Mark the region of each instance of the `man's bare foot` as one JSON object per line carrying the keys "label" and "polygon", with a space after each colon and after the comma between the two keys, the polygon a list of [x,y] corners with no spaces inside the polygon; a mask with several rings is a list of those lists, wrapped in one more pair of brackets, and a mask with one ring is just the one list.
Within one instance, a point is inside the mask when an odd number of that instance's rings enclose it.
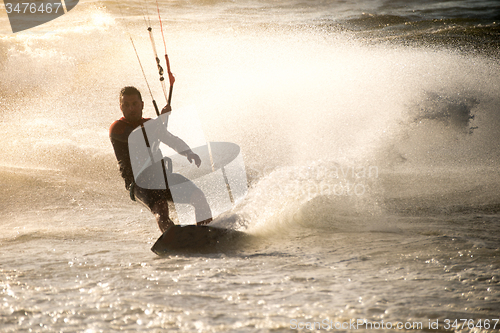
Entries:
{"label": "man's bare foot", "polygon": [[211,218],[204,220],[196,223],[197,226],[204,225],[206,225],[213,221],[213,219]]}
{"label": "man's bare foot", "polygon": [[154,204],[151,210],[155,217],[159,227],[159,228],[163,234],[170,226],[174,225],[173,221],[169,218],[169,214],[168,203],[167,201],[158,201],[158,202]]}

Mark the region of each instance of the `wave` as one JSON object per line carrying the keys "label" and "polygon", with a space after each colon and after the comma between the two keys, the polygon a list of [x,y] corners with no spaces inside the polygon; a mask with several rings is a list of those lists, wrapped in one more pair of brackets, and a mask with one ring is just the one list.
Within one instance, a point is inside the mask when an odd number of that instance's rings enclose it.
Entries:
{"label": "wave", "polygon": [[[500,210],[500,172],[495,168],[475,170],[453,169],[448,168],[418,171],[414,170],[398,171],[385,170],[378,173],[369,174],[361,167],[340,166],[333,162],[314,162],[307,166],[292,168],[282,168],[274,171],[254,184],[250,190],[248,196],[235,211],[239,225],[244,225],[252,232],[273,234],[291,228],[322,230],[329,232],[353,232],[372,231],[374,227],[385,229],[387,220],[396,217],[421,217],[481,214],[498,214]],[[338,170],[349,170],[347,176]]]}
{"label": "wave", "polygon": [[461,52],[482,53],[492,57],[497,57],[499,45],[500,26],[498,17],[487,18],[483,17],[441,17],[434,18],[424,15],[406,15],[376,14],[364,13],[358,16],[347,18],[331,20],[323,20],[321,26],[328,29],[352,34],[352,37],[370,43],[387,43],[417,47],[429,47],[456,50]]}
{"label": "wave", "polygon": [[[217,23],[199,30],[184,22],[176,22],[171,61],[179,81],[175,91],[174,107],[194,104],[198,106],[205,136],[211,141],[235,142],[241,147],[251,188],[248,198],[234,211],[245,226],[274,221],[271,225],[307,225],[308,221],[354,219],[361,216],[495,210],[498,204],[496,176],[500,159],[500,116],[498,110],[499,67],[497,58],[438,47],[392,43],[365,42],[341,31],[321,31],[322,26],[267,29],[259,25],[228,29]],[[100,30],[64,31],[46,36],[1,38],[0,50],[9,56],[1,59],[2,111],[1,133],[4,145],[0,153],[3,180],[8,186],[2,197],[3,212],[18,212],[32,206],[36,212],[51,206],[71,210],[77,201],[82,206],[98,207],[126,197],[107,132],[110,124],[121,116],[117,99],[120,86],[136,84],[146,93],[147,88],[127,37],[120,33],[128,28],[118,20],[115,28],[104,24],[103,29],[115,29],[116,34],[103,35]],[[391,25],[398,26],[399,33],[412,28],[414,34],[425,33],[426,23],[431,27],[431,35],[441,28],[439,22],[418,22],[399,15],[363,16],[344,21],[366,32],[390,29]],[[142,59],[150,59],[148,40],[140,37],[142,16],[130,27]],[[151,60],[146,67],[147,78],[158,78],[156,64]],[[473,29],[484,29],[484,35],[497,33],[496,25],[482,28],[474,22]],[[467,26],[467,19],[454,19],[453,24]],[[152,94],[162,96],[156,84]],[[146,116],[153,115],[151,107],[147,105]],[[104,9],[95,11],[108,17]]]}

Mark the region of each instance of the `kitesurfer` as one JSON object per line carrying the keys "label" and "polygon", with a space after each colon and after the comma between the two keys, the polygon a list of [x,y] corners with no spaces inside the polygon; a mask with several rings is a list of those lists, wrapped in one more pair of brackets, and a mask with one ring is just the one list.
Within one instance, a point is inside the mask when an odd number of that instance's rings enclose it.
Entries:
{"label": "kitesurfer", "polygon": [[[120,108],[124,116],[113,123],[110,128],[109,134],[116,156],[121,174],[125,182],[126,189],[130,191],[130,195],[132,199],[140,202],[150,209],[157,221],[159,228],[163,233],[170,226],[174,224],[169,215],[169,202],[173,204],[172,196],[169,189],[149,189],[137,185],[135,181],[130,158],[128,139],[133,130],[147,122],[151,118],[143,118],[143,109],[144,105],[140,92],[137,88],[128,86],[122,89],[120,93]],[[203,192],[193,183],[182,175],[174,173],[168,173],[168,184],[182,184],[182,190],[176,193],[175,202],[191,204],[195,210],[197,225],[207,224],[212,221],[212,217],[210,207]],[[160,137],[161,141],[188,159],[190,163],[195,163],[198,168],[201,163],[200,157],[192,151],[184,141],[173,135],[165,128]],[[161,114],[171,112],[171,106],[167,105],[162,109]]]}

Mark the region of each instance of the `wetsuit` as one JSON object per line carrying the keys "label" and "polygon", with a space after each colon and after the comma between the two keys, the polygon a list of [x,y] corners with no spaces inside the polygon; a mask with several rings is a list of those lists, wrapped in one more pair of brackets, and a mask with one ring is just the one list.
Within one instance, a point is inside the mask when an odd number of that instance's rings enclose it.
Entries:
{"label": "wetsuit", "polygon": [[[133,172],[130,157],[128,142],[128,138],[132,131],[146,122],[151,118],[142,118],[138,123],[132,123],[123,117],[111,125],[109,133],[110,139],[113,146],[118,163],[120,172],[125,182],[125,188],[131,192],[131,198],[142,203],[150,209],[152,209],[153,205],[160,200],[166,200],[172,202],[172,197],[169,190],[148,189],[139,186],[135,184]],[[168,173],[168,186],[172,186],[182,184],[176,192],[175,201],[179,203],[188,203],[194,206],[198,222],[212,216],[210,209],[203,194],[203,201],[200,205],[193,201],[193,193],[202,191],[197,186],[182,175],[174,173]],[[179,153],[185,155],[192,152],[188,145],[184,141],[165,130],[162,134],[161,141],[169,146]]]}

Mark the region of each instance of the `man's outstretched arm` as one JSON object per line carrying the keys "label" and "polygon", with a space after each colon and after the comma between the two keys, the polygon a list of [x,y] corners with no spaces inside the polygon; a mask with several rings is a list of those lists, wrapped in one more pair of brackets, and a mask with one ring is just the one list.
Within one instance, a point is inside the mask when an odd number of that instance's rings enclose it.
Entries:
{"label": "man's outstretched arm", "polygon": [[[188,145],[181,139],[179,137],[175,136],[166,129],[162,134],[160,140],[172,148],[177,152],[182,155],[186,157],[191,164],[194,161],[197,167],[200,167],[201,163],[200,157],[192,151]],[[171,111],[171,105],[167,105],[162,109],[161,114],[167,113]]]}

